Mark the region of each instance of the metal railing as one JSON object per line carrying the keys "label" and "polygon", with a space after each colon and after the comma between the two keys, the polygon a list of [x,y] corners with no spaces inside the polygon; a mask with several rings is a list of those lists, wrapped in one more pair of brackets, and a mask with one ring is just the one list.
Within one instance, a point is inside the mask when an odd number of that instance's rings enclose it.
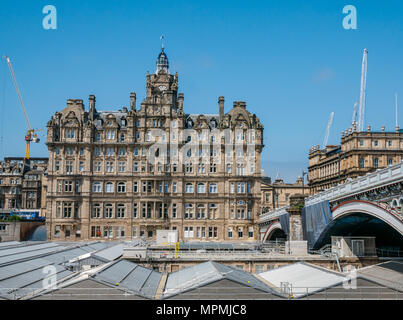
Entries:
{"label": "metal railing", "polygon": [[[236,300],[240,299],[245,300],[354,300],[403,300],[403,287],[390,288],[378,285],[372,286],[359,286],[338,284],[332,287],[319,287],[315,286],[303,287],[294,286],[289,283],[282,283],[280,288],[274,287],[266,291],[262,291],[262,287],[241,285],[233,286],[207,287],[202,284],[196,287],[176,291],[174,297],[167,291],[163,292],[159,299],[169,298],[185,300]],[[121,287],[113,288],[56,288],[55,290],[44,292],[38,292],[38,289],[30,288],[17,289],[9,288],[1,288],[0,295],[7,299],[14,300],[39,299],[46,300],[121,300],[135,299],[143,294],[134,292],[126,288]],[[155,291],[150,288],[147,292],[147,296],[156,301]],[[5,290],[10,291],[18,290],[18,294],[10,294],[4,295]]]}

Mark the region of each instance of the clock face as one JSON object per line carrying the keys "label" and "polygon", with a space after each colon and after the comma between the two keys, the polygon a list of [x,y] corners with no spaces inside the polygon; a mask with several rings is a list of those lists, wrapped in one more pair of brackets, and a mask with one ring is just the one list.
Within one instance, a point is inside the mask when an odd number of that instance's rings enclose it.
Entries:
{"label": "clock face", "polygon": [[159,89],[162,91],[167,89],[166,86],[159,86]]}

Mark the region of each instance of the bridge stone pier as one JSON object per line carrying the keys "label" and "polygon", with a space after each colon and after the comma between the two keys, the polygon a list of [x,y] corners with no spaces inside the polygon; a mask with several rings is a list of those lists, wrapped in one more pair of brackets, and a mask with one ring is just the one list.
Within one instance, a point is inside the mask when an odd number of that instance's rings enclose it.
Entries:
{"label": "bridge stone pier", "polygon": [[299,194],[295,194],[290,197],[290,206],[286,210],[288,214],[289,225],[288,240],[285,247],[288,254],[295,255],[307,255],[307,241],[303,239],[303,227],[301,215],[302,208],[305,206],[305,195]]}
{"label": "bridge stone pier", "polygon": [[261,214],[258,220],[262,242],[272,241],[279,237],[286,238],[288,246],[290,252],[295,252],[299,241],[306,241],[309,249],[318,249],[325,245],[330,243],[331,236],[352,236],[375,237],[377,247],[392,247],[403,252],[403,161],[401,163],[384,168],[355,179],[350,179],[345,183],[309,197],[301,195],[295,195],[290,198],[290,206],[281,208]]}

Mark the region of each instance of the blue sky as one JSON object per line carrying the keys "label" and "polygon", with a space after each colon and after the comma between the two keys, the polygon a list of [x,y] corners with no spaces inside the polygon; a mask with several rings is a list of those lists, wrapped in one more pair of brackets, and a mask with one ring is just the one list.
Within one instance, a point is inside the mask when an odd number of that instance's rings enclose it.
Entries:
{"label": "blue sky", "polygon": [[[88,105],[88,94],[96,94],[98,109],[120,108],[129,104],[129,93],[135,90],[139,101],[145,97],[145,76],[147,71],[154,72],[156,58],[160,49],[160,35],[165,34],[165,44],[172,72],[179,72],[180,90],[185,96],[184,109],[190,113],[218,113],[218,96],[225,95],[225,112],[230,111],[234,100],[246,100],[248,110],[257,114],[264,126],[265,147],[261,165],[270,176],[275,177],[278,170],[283,179],[292,183],[307,165],[308,150],[314,145],[322,143],[330,112],[335,112],[333,125],[330,132],[329,143],[339,144],[341,131],[350,126],[354,102],[359,98],[362,54],[364,48],[368,48],[368,68],[366,122],[378,131],[384,124],[389,131],[394,129],[394,92],[403,100],[403,1],[236,1],[122,1],[54,0],[40,1],[0,0],[0,53],[11,57],[16,75],[33,127],[46,129],[46,124],[53,113],[64,108],[67,98],[81,98]],[[25,152],[24,138],[26,125],[5,61],[1,61],[0,69],[0,156],[23,156]],[[42,26],[42,7],[52,3],[57,9],[57,30],[44,30]],[[357,8],[358,30],[345,30],[342,26],[344,6],[350,4]],[[31,156],[46,156],[45,134],[41,143],[31,147]],[[403,127],[403,110],[398,119]]]}

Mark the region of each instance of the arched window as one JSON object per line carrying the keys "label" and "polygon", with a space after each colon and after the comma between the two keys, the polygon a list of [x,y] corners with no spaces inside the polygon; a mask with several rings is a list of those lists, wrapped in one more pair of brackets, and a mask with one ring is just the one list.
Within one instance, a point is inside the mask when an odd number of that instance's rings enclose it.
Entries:
{"label": "arched window", "polygon": [[187,157],[191,157],[192,155],[192,151],[190,148],[187,152]]}
{"label": "arched window", "polygon": [[117,218],[124,218],[125,216],[125,205],[123,204],[118,204],[117,209]]}
{"label": "arched window", "polygon": [[104,213],[104,218],[113,218],[113,205],[111,204],[105,204]]}
{"label": "arched window", "polygon": [[114,191],[114,186],[112,182],[107,182],[105,186],[105,192],[109,193],[113,193]]}
{"label": "arched window", "polygon": [[205,185],[204,183],[201,183],[197,184],[197,193],[205,193]]}
{"label": "arched window", "polygon": [[193,219],[193,204],[186,204],[185,207],[185,214],[184,218],[187,219]]}
{"label": "arched window", "polygon": [[120,136],[120,142],[124,142],[125,140],[125,134],[122,133]]}
{"label": "arched window", "polygon": [[187,183],[185,187],[185,193],[193,193],[193,184],[191,183]]}
{"label": "arched window", "polygon": [[205,219],[206,217],[206,205],[204,204],[199,204],[197,207],[197,219]]}
{"label": "arched window", "polygon": [[101,208],[100,204],[97,203],[93,205],[92,219],[93,218],[100,218]]}
{"label": "arched window", "polygon": [[93,185],[93,192],[100,193],[101,191],[101,183],[99,182],[94,182]]}
{"label": "arched window", "polygon": [[126,191],[126,183],[124,182],[119,182],[117,185],[117,192],[121,193],[125,193]]}

